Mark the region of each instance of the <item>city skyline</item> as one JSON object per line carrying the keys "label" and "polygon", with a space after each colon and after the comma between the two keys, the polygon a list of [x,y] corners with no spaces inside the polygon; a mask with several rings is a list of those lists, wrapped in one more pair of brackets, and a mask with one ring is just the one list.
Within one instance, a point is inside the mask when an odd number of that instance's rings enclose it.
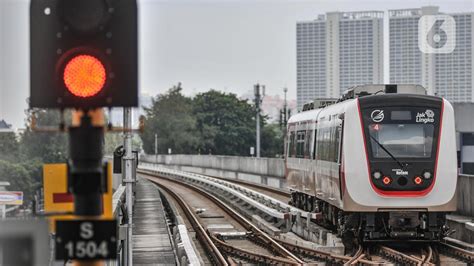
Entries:
{"label": "city skyline", "polygon": [[305,103],[317,98],[339,98],[340,94],[348,88],[356,85],[384,83],[383,36],[383,11],[360,11],[358,12],[332,12],[321,14],[314,20],[297,23],[297,48],[297,101],[299,110]]}
{"label": "city skyline", "polygon": [[[419,8],[388,10],[388,17],[384,17],[384,13],[379,11],[341,12],[331,12],[318,15],[315,19],[297,23],[296,49],[297,55],[297,92],[298,110],[306,103],[318,98],[339,98],[341,92],[355,85],[388,83],[399,84],[419,84],[424,86],[429,94],[444,97],[453,102],[474,102],[473,86],[474,82],[473,38],[474,19],[472,11],[448,13],[436,6],[424,6]],[[455,45],[451,53],[430,54],[420,51],[419,42],[419,20],[423,15],[450,14],[456,23],[455,31],[447,33],[455,35]],[[389,69],[388,79],[381,76],[385,68]],[[382,26],[385,21],[389,29],[384,31]]]}
{"label": "city skyline", "polygon": [[[473,83],[474,85],[474,61],[473,54],[474,50],[473,43],[474,34],[472,30],[474,27],[474,13],[470,12],[448,13],[436,6],[428,6],[415,9],[389,10],[390,74],[390,83],[401,83],[420,84],[427,88],[429,94],[435,94],[445,98],[452,102],[474,102]],[[448,34],[455,34],[455,46],[453,51],[449,53],[430,54],[421,52],[419,45],[419,22],[421,17],[427,15],[437,15],[440,14],[446,14],[451,16],[455,22],[455,31]]]}
{"label": "city skyline", "polygon": [[[304,1],[181,1],[148,1],[140,1],[140,92],[154,95],[162,93],[178,82],[182,82],[185,94],[189,95],[208,90],[212,88],[241,95],[252,89],[253,85],[258,82],[266,85],[268,94],[283,94],[282,87],[288,87],[288,99],[296,99],[296,22],[314,19],[319,14],[338,10],[345,11],[382,10],[386,16],[389,9],[408,8],[418,8],[424,5],[439,5],[444,12],[459,12],[473,9],[473,1],[465,0],[451,1],[448,6],[442,0],[428,1],[362,1],[355,4],[351,1],[320,1],[316,2]],[[16,127],[23,126],[27,104],[25,100],[29,93],[28,0],[0,0],[0,88],[0,117]],[[384,81],[388,83],[388,66],[384,71]]]}

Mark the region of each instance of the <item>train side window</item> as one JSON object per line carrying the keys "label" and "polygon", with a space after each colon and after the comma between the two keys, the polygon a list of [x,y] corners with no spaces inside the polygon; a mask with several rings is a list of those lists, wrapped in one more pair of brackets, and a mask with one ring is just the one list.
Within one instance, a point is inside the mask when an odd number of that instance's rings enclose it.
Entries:
{"label": "train side window", "polygon": [[317,133],[318,133],[316,129],[314,131],[314,142],[312,155],[312,159],[316,159],[317,158],[316,153],[317,155],[317,146],[318,142]]}
{"label": "train side window", "polygon": [[296,150],[296,157],[299,158],[304,158],[304,148],[306,131],[297,131],[297,135]]}
{"label": "train side window", "polygon": [[288,157],[295,157],[295,133],[293,130],[289,135],[289,142]]}
{"label": "train side window", "polygon": [[341,141],[342,125],[340,125],[336,127],[336,133],[335,148],[336,154],[335,158],[335,162],[339,163],[340,161],[340,155]]}
{"label": "train side window", "polygon": [[327,161],[328,159],[328,155],[329,141],[330,137],[329,136],[330,132],[329,128],[322,128],[318,130],[317,141],[318,142],[317,147],[317,154],[318,160],[323,160]]}
{"label": "train side window", "polygon": [[306,133],[305,144],[304,153],[304,157],[307,158],[312,158],[311,149],[311,143],[313,140],[313,130],[307,130]]}

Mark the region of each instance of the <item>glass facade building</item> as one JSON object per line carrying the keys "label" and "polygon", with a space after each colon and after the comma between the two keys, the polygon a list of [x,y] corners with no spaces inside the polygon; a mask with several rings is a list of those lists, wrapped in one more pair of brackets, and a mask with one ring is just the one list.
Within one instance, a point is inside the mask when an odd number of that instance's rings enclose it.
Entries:
{"label": "glass facade building", "polygon": [[421,84],[426,88],[430,94],[435,94],[444,97],[452,102],[474,102],[473,87],[474,80],[473,55],[473,13],[445,14],[453,17],[456,24],[456,44],[453,52],[449,53],[441,53],[427,54],[422,52],[418,47],[418,23],[422,15],[434,15],[443,14],[439,12],[439,8],[435,6],[428,6],[417,9],[389,10],[389,37],[390,83],[404,83]]}
{"label": "glass facade building", "polygon": [[321,15],[315,20],[297,23],[297,100],[298,108],[301,109],[302,105],[317,98],[338,98],[341,92],[355,85],[383,83],[383,12],[375,11],[368,11],[364,12],[332,12]]}

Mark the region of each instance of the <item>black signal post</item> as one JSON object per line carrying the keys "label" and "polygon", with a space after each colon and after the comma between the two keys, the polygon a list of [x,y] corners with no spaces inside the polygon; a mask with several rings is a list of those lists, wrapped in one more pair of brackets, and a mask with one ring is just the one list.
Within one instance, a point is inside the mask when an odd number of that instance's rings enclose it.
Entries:
{"label": "black signal post", "polygon": [[[56,225],[57,231],[57,239],[68,240],[67,244],[62,241],[56,241],[56,258],[61,259],[73,259],[80,263],[99,263],[103,259],[116,258],[116,239],[114,221],[102,221],[103,207],[103,194],[107,189],[107,172],[103,163],[104,117],[102,107],[138,107],[138,68],[137,5],[136,0],[31,0],[30,9],[30,108],[56,108],[61,110],[74,107],[73,122],[69,129],[68,191],[74,195],[74,211],[77,219],[73,221],[58,221]],[[86,256],[80,249],[85,245],[89,247]],[[113,228],[113,230],[101,230],[100,228]]]}

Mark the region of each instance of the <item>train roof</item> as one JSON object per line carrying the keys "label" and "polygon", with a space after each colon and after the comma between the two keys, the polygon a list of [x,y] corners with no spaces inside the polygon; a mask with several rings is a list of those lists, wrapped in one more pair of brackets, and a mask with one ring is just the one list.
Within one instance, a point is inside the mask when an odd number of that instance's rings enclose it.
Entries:
{"label": "train roof", "polygon": [[297,122],[306,121],[310,120],[315,121],[319,113],[323,109],[314,109],[312,110],[306,111],[298,113],[294,115],[292,115],[288,121],[288,124]]}
{"label": "train roof", "polygon": [[[289,124],[305,121],[315,121],[321,111],[330,108],[339,104],[353,101],[359,98],[366,103],[376,102],[387,97],[391,98],[391,101],[404,98],[408,95],[413,99],[410,101],[406,101],[406,104],[412,103],[413,100],[427,102],[439,101],[440,97],[426,95],[426,89],[420,85],[406,84],[375,84],[367,85],[355,86],[345,91],[339,99],[317,99],[304,105],[303,111],[292,116],[288,121]],[[399,100],[397,104],[401,104]]]}

